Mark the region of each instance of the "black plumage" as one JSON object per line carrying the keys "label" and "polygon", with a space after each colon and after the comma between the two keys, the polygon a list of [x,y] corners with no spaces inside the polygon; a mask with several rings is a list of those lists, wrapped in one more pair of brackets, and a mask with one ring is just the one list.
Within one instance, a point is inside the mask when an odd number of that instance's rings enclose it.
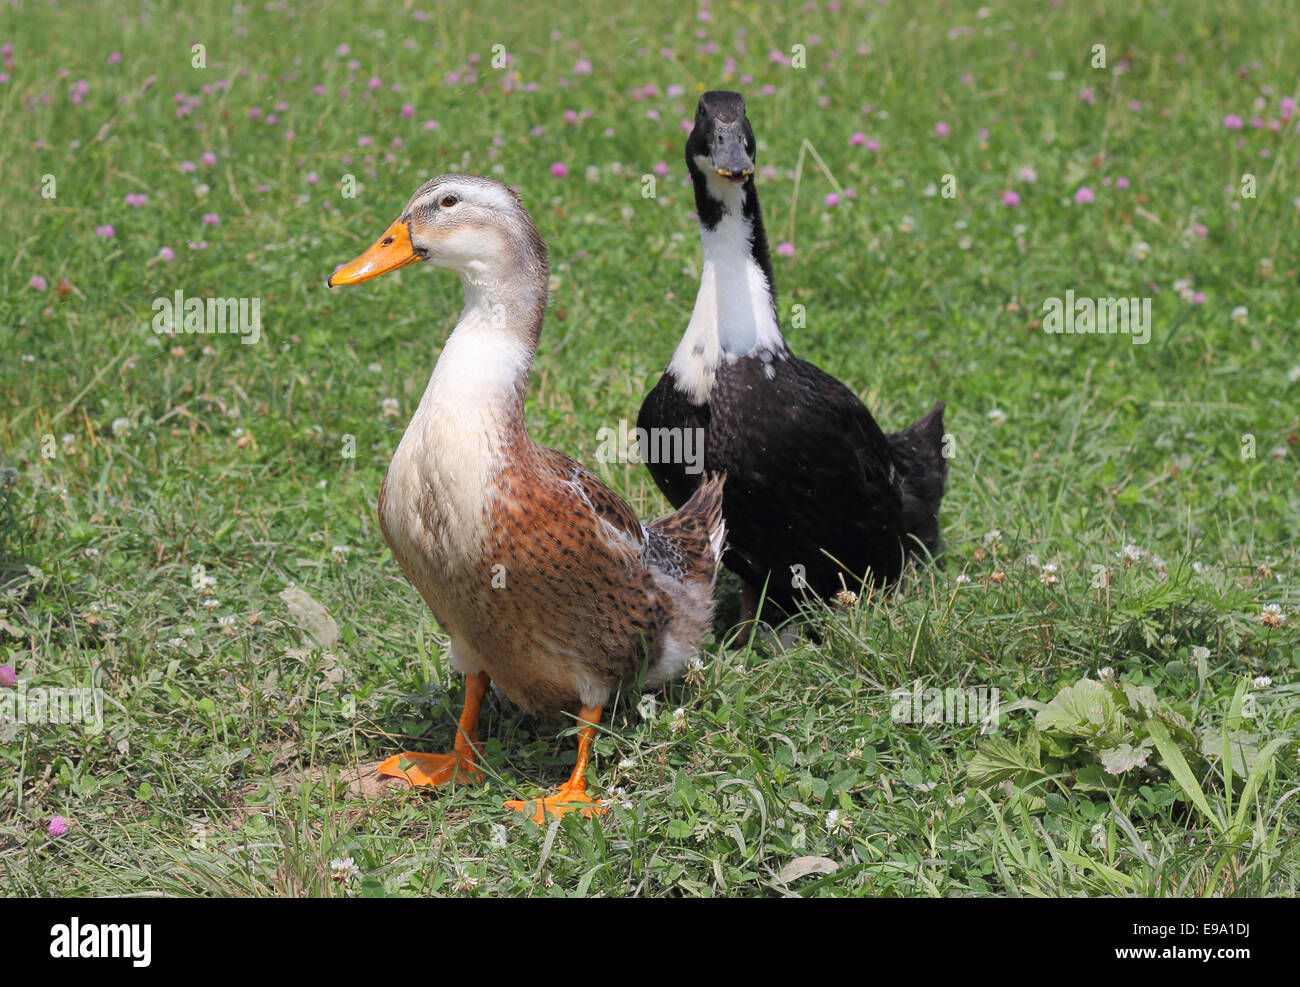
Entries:
{"label": "black plumage", "polygon": [[[700,300],[673,362],[644,402],[637,421],[640,429],[702,429],[703,462],[648,462],[657,485],[674,505],[685,503],[707,470],[727,473],[723,507],[729,546],[723,562],[741,577],[747,591],[743,619],[750,619],[759,592],[788,613],[806,596],[830,597],[843,588],[857,590],[864,580],[881,586],[897,580],[910,553],[937,553],[940,544],[938,512],[946,480],[942,401],[904,431],[886,436],[859,399],[841,382],[792,354],[776,326],[775,295],[767,243],[753,177],[754,138],[738,93],[705,93],[685,153],[693,180],[706,256]],[[726,296],[724,264],[747,269],[748,300]]]}

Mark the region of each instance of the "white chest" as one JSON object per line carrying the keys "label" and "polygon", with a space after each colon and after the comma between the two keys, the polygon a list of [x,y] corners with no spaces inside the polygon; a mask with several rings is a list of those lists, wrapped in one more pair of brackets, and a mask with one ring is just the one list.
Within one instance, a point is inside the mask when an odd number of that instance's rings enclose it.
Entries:
{"label": "white chest", "polygon": [[480,563],[491,525],[491,511],[501,474],[507,466],[510,447],[522,425],[516,418],[521,412],[522,381],[526,379],[530,351],[502,334],[462,320],[447,342],[418,407],[394,455],[387,474],[381,516],[384,532],[399,557],[432,573],[451,575]]}

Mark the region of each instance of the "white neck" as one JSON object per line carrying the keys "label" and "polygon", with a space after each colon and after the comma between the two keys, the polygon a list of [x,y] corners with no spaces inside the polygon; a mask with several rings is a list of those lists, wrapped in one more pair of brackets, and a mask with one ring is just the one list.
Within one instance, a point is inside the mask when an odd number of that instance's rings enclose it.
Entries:
{"label": "white neck", "polygon": [[504,293],[497,282],[474,281],[462,275],[467,300],[457,323],[444,345],[421,402],[420,411],[437,409],[440,416],[465,417],[500,420],[517,413],[522,415],[522,400],[534,354],[529,328],[522,326],[520,321],[531,319],[532,314],[517,293]]}
{"label": "white neck", "polygon": [[489,479],[508,463],[521,437],[526,441],[522,405],[534,352],[532,326],[521,329],[520,318],[536,318],[535,306],[529,316],[521,316],[519,301],[528,292],[502,293],[498,281],[476,282],[462,273],[467,300],[457,324],[446,341],[418,407],[395,454],[390,474],[418,476],[421,489],[432,491],[452,516],[466,518],[473,515],[484,496]]}
{"label": "white neck", "polygon": [[772,293],[767,277],[751,255],[752,222],[743,215],[743,187],[723,183],[725,210],[722,218],[712,230],[701,227],[703,254],[701,281],[691,319],[668,367],[680,389],[699,405],[708,399],[718,364],[745,356],[765,354],[783,355],[787,349],[774,315]]}

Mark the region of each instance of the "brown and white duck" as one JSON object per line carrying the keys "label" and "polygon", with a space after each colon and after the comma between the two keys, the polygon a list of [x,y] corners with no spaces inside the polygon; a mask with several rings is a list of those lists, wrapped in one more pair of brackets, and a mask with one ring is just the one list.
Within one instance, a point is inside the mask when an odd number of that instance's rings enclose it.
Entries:
{"label": "brown and white duck", "polygon": [[595,726],[613,693],[645,669],[644,685],[651,688],[683,672],[710,624],[712,587],[723,546],[722,478],[707,479],[676,513],[642,526],[632,508],[577,461],[532,442],[524,425],[524,397],[547,303],[548,250],[516,194],[497,180],[453,174],[434,178],[416,190],[399,217],[373,246],[329,277],[330,287],[361,282],[420,260],[451,270],[462,280],[466,302],[379,489],[380,525],[399,565],[450,638],[450,662],[466,676],[466,698],[453,753],[402,753],[378,766],[379,773],[426,785],[478,778],[477,723],[480,703],[491,681],[526,712],[551,719],[574,713],[580,722],[578,760],[571,776],[555,795],[534,801],[505,803],[539,821],[576,809],[588,815],[603,810],[586,793],[585,772]]}

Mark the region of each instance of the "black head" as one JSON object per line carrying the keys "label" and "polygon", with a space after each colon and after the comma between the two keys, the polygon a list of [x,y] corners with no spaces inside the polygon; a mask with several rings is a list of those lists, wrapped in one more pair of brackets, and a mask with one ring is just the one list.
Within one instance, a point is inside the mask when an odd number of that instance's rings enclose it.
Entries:
{"label": "black head", "polygon": [[693,173],[707,170],[734,184],[744,184],[751,180],[755,167],[756,142],[749,122],[746,116],[744,98],[739,93],[723,91],[709,91],[700,97],[695,118],[695,125],[688,139],[686,149],[687,164]]}

